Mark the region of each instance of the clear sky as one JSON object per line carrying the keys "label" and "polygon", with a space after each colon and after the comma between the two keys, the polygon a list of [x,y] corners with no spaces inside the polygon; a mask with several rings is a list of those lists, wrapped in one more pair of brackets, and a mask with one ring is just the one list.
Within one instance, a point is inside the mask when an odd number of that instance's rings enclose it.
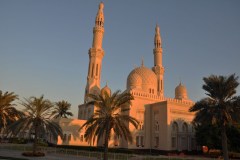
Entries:
{"label": "clear sky", "polygon": [[[189,96],[192,100],[196,101],[205,96],[201,88],[203,83],[202,78],[211,74],[224,75],[235,73],[240,77],[240,0],[200,0],[196,1],[190,0],[117,0],[103,0],[104,4],[105,26],[105,31],[103,43],[105,54],[103,61],[101,85],[103,87],[108,82],[109,87],[113,90],[121,89],[122,91],[126,89],[126,79],[131,70],[140,65],[143,57],[145,66],[153,67],[153,44],[156,22],[160,27],[163,50],[163,64],[165,68],[165,96],[174,98],[174,90],[180,81],[187,87]],[[88,67],[88,51],[92,43],[92,30],[95,22],[95,18],[100,0],[87,1],[79,0],[0,0],[0,90],[14,92],[19,95],[20,99],[42,95],[54,102],[61,100],[66,100],[72,104],[72,111],[77,117],[77,105],[82,103]],[[240,95],[240,86],[237,94]]]}

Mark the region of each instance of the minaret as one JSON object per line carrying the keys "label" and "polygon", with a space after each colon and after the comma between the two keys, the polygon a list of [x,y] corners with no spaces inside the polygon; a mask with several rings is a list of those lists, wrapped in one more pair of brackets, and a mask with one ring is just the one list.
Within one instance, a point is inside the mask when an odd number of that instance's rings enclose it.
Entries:
{"label": "minaret", "polygon": [[95,21],[95,25],[93,29],[93,39],[92,46],[89,50],[88,55],[89,53],[89,65],[88,70],[87,83],[85,93],[85,100],[83,101],[87,102],[87,100],[86,95],[90,93],[99,93],[100,91],[100,80],[101,76],[102,60],[104,56],[104,51],[102,47],[102,43],[104,32],[104,16],[103,12],[104,4],[101,2],[99,5],[98,13],[97,13]]}
{"label": "minaret", "polygon": [[154,46],[153,52],[154,56],[154,67],[152,68],[155,73],[157,77],[157,91],[158,95],[164,97],[164,68],[162,64],[162,44],[160,34],[160,30],[158,25],[157,24],[155,29]]}

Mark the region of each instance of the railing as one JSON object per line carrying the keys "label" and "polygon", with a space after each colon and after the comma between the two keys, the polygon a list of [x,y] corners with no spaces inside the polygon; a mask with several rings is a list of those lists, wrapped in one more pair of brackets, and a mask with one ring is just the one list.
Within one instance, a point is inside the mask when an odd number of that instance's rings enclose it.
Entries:
{"label": "railing", "polygon": [[[44,152],[46,155],[46,160],[48,155],[58,157],[62,159],[71,160],[76,160],[81,157],[87,160],[103,160],[103,152],[87,151],[82,150],[70,149],[51,147],[44,147],[40,146],[39,145],[38,150]],[[125,154],[121,153],[115,153],[109,152],[108,155],[108,159],[111,160],[218,160],[220,159],[198,157],[194,157],[174,156],[165,156],[161,155],[157,156],[145,155]],[[4,149],[5,150],[26,151],[31,151],[32,149],[32,145],[9,144],[1,144],[0,146],[0,150]]]}
{"label": "railing", "polygon": [[[86,158],[88,160],[102,160],[103,158],[103,152],[88,151],[82,150],[71,149],[52,147],[48,147],[38,146],[38,149],[36,150],[43,152],[47,155],[53,155],[57,157],[61,157],[61,160],[64,156],[66,160],[69,160],[68,156],[71,156],[71,160],[73,159],[76,160],[78,159],[78,157]],[[4,149],[5,150],[23,151],[22,152],[28,151],[32,151],[32,145],[13,144],[1,144],[0,146],[0,150]],[[129,154],[115,153],[109,152],[108,155],[108,159],[111,160],[131,160],[129,159],[134,157],[134,155],[133,154]]]}
{"label": "railing", "polygon": [[134,90],[129,92],[131,93],[131,94],[135,96],[145,98],[150,99],[154,101],[168,101],[182,104],[191,105],[195,105],[193,104],[195,103],[190,100],[182,100],[173,98],[169,98],[160,96],[153,94],[148,93],[143,91],[138,91]]}

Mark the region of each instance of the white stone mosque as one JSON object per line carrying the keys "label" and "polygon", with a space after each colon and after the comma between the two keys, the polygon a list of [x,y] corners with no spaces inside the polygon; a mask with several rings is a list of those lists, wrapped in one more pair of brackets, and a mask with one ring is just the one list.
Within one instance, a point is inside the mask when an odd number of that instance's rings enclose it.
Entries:
{"label": "white stone mosque", "polygon": [[[110,141],[109,146],[115,148],[144,149],[152,149],[166,151],[176,150],[180,151],[185,150],[191,151],[196,149],[193,126],[192,126],[191,122],[194,117],[194,113],[191,113],[187,110],[195,103],[188,98],[187,89],[181,82],[175,89],[175,98],[169,98],[164,96],[164,68],[162,62],[162,44],[159,26],[156,26],[155,31],[153,55],[154,55],[154,63],[152,68],[147,68],[142,62],[142,65],[132,70],[128,76],[127,81],[127,87],[125,91],[130,93],[135,97],[130,107],[129,115],[135,117],[140,123],[137,129],[131,125],[128,125],[134,138],[134,142],[132,144],[123,140],[117,139],[114,135]],[[104,5],[101,1],[95,20],[95,25],[93,28],[93,39],[92,46],[89,50],[89,63],[85,95],[91,93],[99,93],[104,91],[111,93],[110,89],[107,85],[101,89],[100,82],[101,76],[102,60],[104,56],[104,51],[102,47],[102,43],[104,34],[104,15],[103,11]],[[58,138],[57,145],[70,145],[89,146],[89,145],[84,138],[85,129],[79,131],[80,128],[93,113],[94,109],[94,105],[86,105],[88,98],[85,96],[84,104],[79,105],[78,119],[61,119],[59,122],[64,132],[64,139]],[[100,146],[103,144],[91,144],[94,146]]]}

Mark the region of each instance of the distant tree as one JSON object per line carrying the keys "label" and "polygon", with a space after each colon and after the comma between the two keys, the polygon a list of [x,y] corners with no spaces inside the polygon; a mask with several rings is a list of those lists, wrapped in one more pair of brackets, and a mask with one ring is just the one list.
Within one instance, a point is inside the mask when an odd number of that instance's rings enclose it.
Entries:
{"label": "distant tree", "polygon": [[203,86],[203,88],[206,92],[207,97],[197,102],[196,102],[194,106],[190,108],[189,112],[197,112],[193,122],[203,125],[211,123],[212,124],[218,126],[221,132],[222,147],[224,160],[229,160],[228,153],[226,126],[239,122],[240,118],[240,96],[234,96],[236,93],[236,89],[239,84],[238,81],[238,77],[235,76],[235,74],[228,76],[229,77],[212,75],[208,77],[204,77],[203,79],[205,83]]}
{"label": "distant tree", "polygon": [[34,133],[33,154],[35,154],[37,150],[37,144],[39,137],[40,134],[44,134],[45,136],[48,132],[49,133],[55,138],[57,138],[59,134],[62,138],[62,130],[59,125],[59,124],[53,121],[52,120],[53,116],[52,112],[54,108],[54,105],[48,100],[42,96],[38,98],[34,97],[30,97],[29,99],[25,99],[25,102],[20,103],[25,107],[24,110],[25,116],[21,118],[10,126],[10,128],[16,136],[24,131],[28,131],[30,135],[30,133]]}
{"label": "distant tree", "polygon": [[[207,146],[209,150],[210,149],[222,149],[221,142],[221,130],[218,126],[210,124],[205,124],[203,125],[199,125],[195,126],[195,134],[196,140],[198,145],[203,146]],[[226,127],[226,131],[228,139],[228,147],[230,151],[232,151],[239,152],[240,150],[240,145],[239,147],[240,141],[240,130],[239,126],[235,125],[231,125]]]}
{"label": "distant tree", "polygon": [[133,96],[129,93],[122,93],[119,91],[117,91],[110,95],[106,92],[95,95],[96,94],[91,94],[87,95],[93,100],[89,103],[93,103],[96,108],[93,115],[92,115],[82,127],[82,128],[86,127],[85,137],[89,143],[93,142],[94,143],[96,137],[97,139],[98,143],[100,139],[104,139],[104,160],[108,160],[107,152],[108,154],[108,144],[111,137],[111,132],[114,131],[115,135],[124,139],[128,141],[132,142],[132,135],[129,129],[127,124],[130,123],[137,128],[138,122],[135,118],[123,113],[128,110],[130,109],[125,107],[126,104],[130,104],[133,99]]}
{"label": "distant tree", "polygon": [[198,145],[203,146],[207,146],[209,150],[210,149],[221,149],[221,133],[219,127],[215,126],[217,125],[207,124],[203,124],[205,125],[196,125],[195,128],[195,134],[196,140]]}
{"label": "distant tree", "polygon": [[12,92],[11,93],[5,92],[4,94],[0,89],[0,132],[6,129],[8,125],[12,123],[21,117],[22,113],[15,108],[15,104],[12,103],[17,99],[18,99],[18,96]]}
{"label": "distant tree", "polygon": [[227,134],[229,141],[229,148],[231,151],[240,152],[240,129],[239,125],[232,125],[228,127],[227,130]]}
{"label": "distant tree", "polygon": [[68,116],[73,116],[72,112],[69,111],[71,106],[71,104],[66,101],[63,100],[55,103],[56,105],[54,109],[53,113],[55,116],[55,118],[68,118]]}

